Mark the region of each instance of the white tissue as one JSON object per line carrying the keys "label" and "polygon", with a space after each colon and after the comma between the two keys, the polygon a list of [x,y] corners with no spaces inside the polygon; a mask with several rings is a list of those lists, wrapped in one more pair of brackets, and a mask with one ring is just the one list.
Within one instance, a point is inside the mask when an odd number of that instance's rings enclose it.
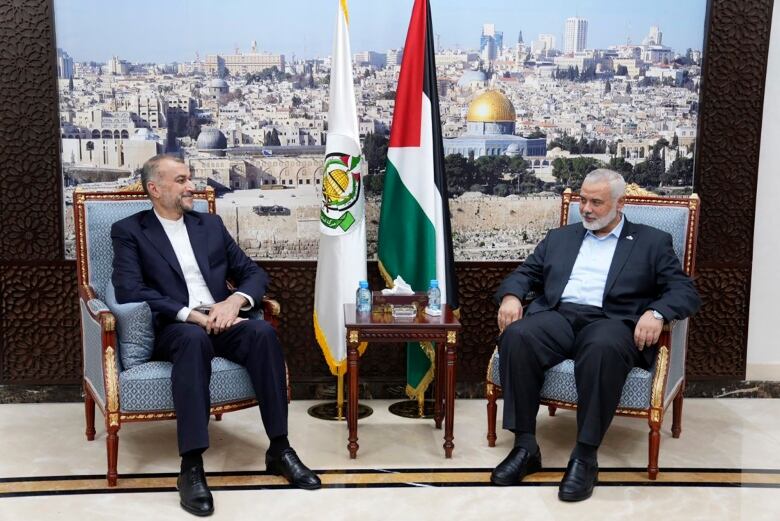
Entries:
{"label": "white tissue", "polygon": [[409,295],[414,293],[410,285],[399,275],[393,282],[393,288],[387,288],[382,290],[381,293],[384,295]]}

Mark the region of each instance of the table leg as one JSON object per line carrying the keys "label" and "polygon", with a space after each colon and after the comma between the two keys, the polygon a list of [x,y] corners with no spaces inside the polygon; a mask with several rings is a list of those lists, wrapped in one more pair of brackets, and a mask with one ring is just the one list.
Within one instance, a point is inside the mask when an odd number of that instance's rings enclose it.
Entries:
{"label": "table leg", "polygon": [[453,343],[447,343],[446,348],[446,401],[444,446],[446,458],[451,458],[454,445],[453,440],[455,388],[456,366],[456,345]]}
{"label": "table leg", "polygon": [[347,347],[349,390],[347,415],[348,429],[348,448],[351,459],[355,459],[359,446],[357,442],[358,438],[357,433],[358,405],[358,376],[359,372],[358,363],[358,343],[353,343],[348,340]]}
{"label": "table leg", "polygon": [[444,390],[445,384],[445,355],[444,344],[441,342],[436,342],[435,347],[435,385],[434,408],[434,419],[436,428],[441,429],[443,417],[444,407],[443,408],[445,394]]}

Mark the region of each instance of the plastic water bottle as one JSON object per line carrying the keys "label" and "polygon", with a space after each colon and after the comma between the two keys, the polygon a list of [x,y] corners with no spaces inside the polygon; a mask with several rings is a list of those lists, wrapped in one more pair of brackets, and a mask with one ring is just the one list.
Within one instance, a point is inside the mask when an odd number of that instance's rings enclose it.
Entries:
{"label": "plastic water bottle", "polygon": [[359,287],[356,294],[356,309],[358,313],[363,313],[371,311],[372,303],[372,298],[370,290],[369,291],[368,281],[362,279],[359,283]]}
{"label": "plastic water bottle", "polygon": [[428,290],[428,308],[432,311],[441,311],[441,289],[440,291],[438,280],[434,279],[430,281],[430,286]]}

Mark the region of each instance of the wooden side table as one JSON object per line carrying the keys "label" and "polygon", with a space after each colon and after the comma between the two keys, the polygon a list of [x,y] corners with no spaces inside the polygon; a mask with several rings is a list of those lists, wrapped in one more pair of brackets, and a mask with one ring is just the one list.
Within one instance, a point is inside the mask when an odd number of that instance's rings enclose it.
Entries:
{"label": "wooden side table", "polygon": [[384,343],[413,342],[434,342],[436,347],[434,416],[435,426],[440,429],[443,419],[445,423],[444,444],[445,458],[451,458],[454,446],[453,439],[455,387],[457,346],[459,345],[461,325],[449,306],[444,304],[441,317],[428,316],[422,312],[412,319],[396,319],[389,313],[357,313],[354,304],[344,304],[345,323],[347,334],[348,386],[349,391],[347,416],[349,436],[348,449],[352,459],[356,458],[358,449],[357,424],[359,363],[358,347],[361,342]]}

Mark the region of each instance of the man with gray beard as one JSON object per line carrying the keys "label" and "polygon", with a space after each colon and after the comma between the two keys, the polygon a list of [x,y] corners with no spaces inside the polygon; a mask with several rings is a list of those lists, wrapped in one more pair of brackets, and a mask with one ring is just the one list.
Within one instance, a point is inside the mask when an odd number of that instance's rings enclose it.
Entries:
{"label": "man with gray beard", "polygon": [[[582,222],[551,230],[526,261],[504,280],[494,296],[501,307],[498,311],[500,376],[504,397],[503,427],[515,433],[515,447],[493,471],[491,481],[497,485],[512,485],[541,468],[541,453],[535,437],[536,420],[545,371],[567,359],[573,359],[578,396],[577,419],[577,441],[559,489],[559,498],[564,501],[581,501],[591,496],[598,474],[597,450],[613,418],[628,374],[634,366],[651,367],[656,353],[656,345],[665,321],[682,319],[696,313],[701,302],[691,280],[683,271],[673,249],[671,235],[655,228],[630,222],[623,215],[625,182],[621,175],[611,170],[597,169],[586,176],[580,192],[580,210]],[[539,295],[524,312],[521,302],[531,291]]]}

